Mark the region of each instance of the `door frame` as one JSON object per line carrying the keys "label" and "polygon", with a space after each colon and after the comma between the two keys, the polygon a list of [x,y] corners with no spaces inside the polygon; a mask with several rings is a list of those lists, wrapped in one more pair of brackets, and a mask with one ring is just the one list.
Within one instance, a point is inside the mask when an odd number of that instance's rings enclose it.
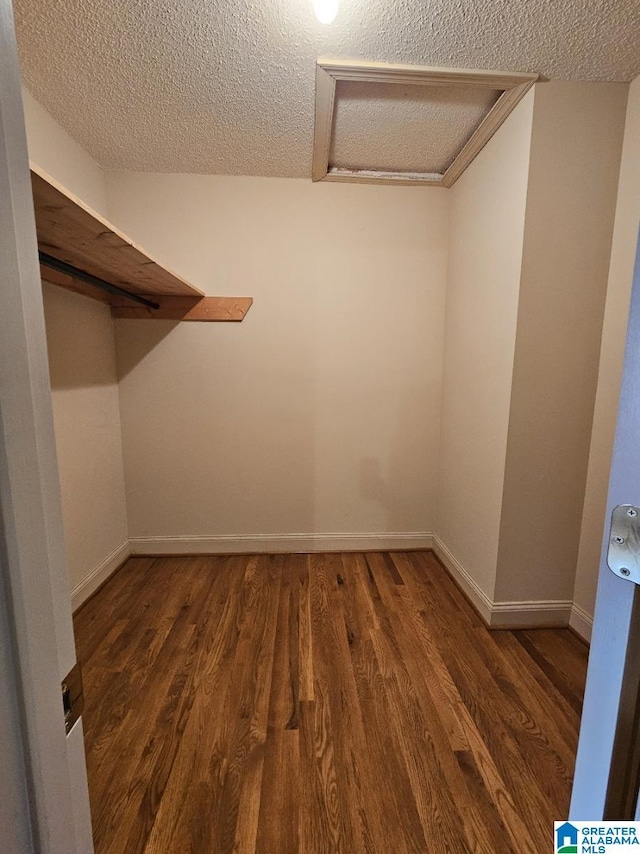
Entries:
{"label": "door frame", "polygon": [[604,820],[633,820],[637,810],[640,757],[638,741],[640,714],[640,588],[610,571],[607,562],[612,511],[617,505],[628,504],[640,506],[640,291],[640,240],[637,248],[626,341],[621,391],[607,502],[606,524],[602,547],[593,629],[569,819],[577,821]]}
{"label": "door frame", "polygon": [[32,850],[54,854],[86,854],[91,848],[85,769],[76,767],[81,726],[66,737],[60,683],[76,662],[66,563],[41,286],[19,68],[11,0],[0,0],[0,258],[2,279],[0,321],[0,569],[6,600],[6,615],[14,682],[16,719],[9,723],[15,738],[21,742],[25,779],[13,780],[13,791],[26,790],[29,814],[14,817],[30,825]]}
{"label": "door frame", "polygon": [[[13,734],[17,751],[12,802],[28,814],[15,816],[31,833],[31,850],[53,854],[90,854],[90,821],[85,783],[65,737],[60,682],[76,663],[66,566],[41,285],[19,71],[11,0],[0,0],[0,257],[2,280],[2,309],[0,313],[0,590],[4,589],[6,608],[0,603],[0,642],[6,627],[10,649],[1,651],[12,664],[14,685],[5,685],[11,709],[0,702],[0,724]],[[598,820],[620,808],[636,811],[637,787],[636,770],[621,762],[636,734],[640,664],[640,592],[634,585],[613,575],[606,566],[607,535],[602,554],[593,636],[570,815],[573,820]],[[625,367],[607,513],[620,503],[640,504],[640,453],[635,461],[631,449],[640,447],[640,425],[633,390],[640,392],[640,265],[637,260],[625,361]],[[76,729],[73,755],[82,757],[81,727]]]}

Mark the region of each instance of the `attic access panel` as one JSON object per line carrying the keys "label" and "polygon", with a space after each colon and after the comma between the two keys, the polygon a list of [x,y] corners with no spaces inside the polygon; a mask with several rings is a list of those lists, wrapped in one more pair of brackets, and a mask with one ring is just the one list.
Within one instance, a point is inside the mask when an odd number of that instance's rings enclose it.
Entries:
{"label": "attic access panel", "polygon": [[[450,187],[473,160],[537,79],[539,75],[340,61],[318,60],[316,71],[316,115],[312,180],[437,186]],[[390,163],[392,148],[400,159],[400,166]]]}
{"label": "attic access panel", "polygon": [[395,172],[414,174],[443,174],[502,94],[500,90],[466,86],[427,86],[337,81],[333,129],[329,161],[335,170]]}

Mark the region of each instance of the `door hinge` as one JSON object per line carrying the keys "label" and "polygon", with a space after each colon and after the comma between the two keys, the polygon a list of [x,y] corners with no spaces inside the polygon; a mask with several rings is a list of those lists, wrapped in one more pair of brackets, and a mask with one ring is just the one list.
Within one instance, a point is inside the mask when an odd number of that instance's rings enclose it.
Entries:
{"label": "door hinge", "polygon": [[81,667],[80,662],[77,662],[61,684],[65,726],[65,731],[68,734],[81,715],[83,710],[84,702]]}
{"label": "door hinge", "polygon": [[612,513],[612,518],[607,557],[607,563],[612,572],[621,577],[636,584],[640,584],[640,507],[634,505],[626,504],[615,507]]}

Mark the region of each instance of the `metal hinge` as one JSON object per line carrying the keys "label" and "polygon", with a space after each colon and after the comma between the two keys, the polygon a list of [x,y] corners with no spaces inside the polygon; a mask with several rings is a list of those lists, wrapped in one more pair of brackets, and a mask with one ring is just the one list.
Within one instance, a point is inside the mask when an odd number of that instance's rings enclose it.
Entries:
{"label": "metal hinge", "polygon": [[608,567],[617,575],[636,584],[640,584],[640,507],[626,504],[615,507],[612,514],[610,537],[607,558]]}
{"label": "metal hinge", "polygon": [[65,726],[65,731],[68,734],[81,715],[83,710],[84,702],[81,667],[78,661],[61,684]]}

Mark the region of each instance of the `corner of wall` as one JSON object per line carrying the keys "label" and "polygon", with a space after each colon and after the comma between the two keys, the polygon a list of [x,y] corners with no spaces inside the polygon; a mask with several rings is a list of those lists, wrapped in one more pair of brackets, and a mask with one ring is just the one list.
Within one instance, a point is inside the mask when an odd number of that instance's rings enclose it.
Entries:
{"label": "corner of wall", "polygon": [[597,369],[624,123],[626,84],[555,82],[540,84],[536,94],[517,331],[497,569],[496,596],[498,603],[539,599],[571,605],[597,380]]}
{"label": "corner of wall", "polygon": [[54,178],[98,212],[105,215],[107,210],[105,172],[97,162],[56,121],[35,99],[23,85],[22,92],[24,113],[29,155],[30,161]]}
{"label": "corner of wall", "polygon": [[[130,553],[127,529],[120,414],[116,384],[114,329],[108,306],[51,285],[45,287],[44,302],[55,431],[61,486],[68,570],[73,608],[78,608]],[[106,186],[104,171],[23,87],[23,102],[30,160],[101,214],[106,211]],[[96,478],[101,482],[101,493],[96,493]]]}
{"label": "corner of wall", "polygon": [[88,572],[81,582],[71,588],[71,605],[74,613],[121,567],[132,554],[132,550],[128,538],[114,549],[102,560]]}
{"label": "corner of wall", "polygon": [[451,195],[442,407],[437,497],[436,552],[488,622],[494,597],[498,540],[515,340],[535,92],[531,90],[450,191]]}
{"label": "corner of wall", "polygon": [[640,227],[640,103],[640,76],[629,85],[626,114],[625,133],[621,162],[602,336],[592,431],[574,591],[574,598],[577,616],[589,630],[593,619],[603,537],[609,476],[615,432],[631,289],[638,231]]}

